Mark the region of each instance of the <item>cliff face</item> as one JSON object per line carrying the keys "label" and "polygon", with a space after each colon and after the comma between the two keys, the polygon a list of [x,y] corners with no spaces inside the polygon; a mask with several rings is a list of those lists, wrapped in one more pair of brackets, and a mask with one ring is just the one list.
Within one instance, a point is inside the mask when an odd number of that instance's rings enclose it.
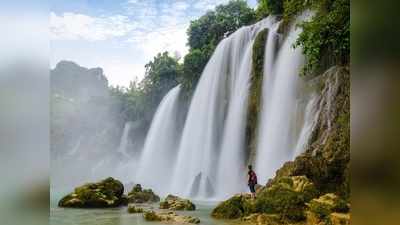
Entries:
{"label": "cliff face", "polygon": [[51,70],[50,74],[51,90],[52,94],[56,94],[61,95],[65,97],[74,99],[88,101],[91,97],[95,97],[106,96],[108,93],[108,82],[101,68],[95,68],[89,69],[82,67],[77,64],[73,62],[67,61],[60,61],[53,70]]}
{"label": "cliff face", "polygon": [[294,176],[305,175],[315,184],[320,193],[324,193],[333,192],[346,199],[348,199],[350,192],[349,181],[350,143],[350,76],[348,68],[335,66],[326,71],[325,73],[314,80],[315,84],[319,90],[318,111],[318,116],[317,123],[313,131],[307,148],[304,153],[299,156],[293,161],[285,163],[276,173],[276,177],[269,181],[268,185],[280,178],[286,176]]}

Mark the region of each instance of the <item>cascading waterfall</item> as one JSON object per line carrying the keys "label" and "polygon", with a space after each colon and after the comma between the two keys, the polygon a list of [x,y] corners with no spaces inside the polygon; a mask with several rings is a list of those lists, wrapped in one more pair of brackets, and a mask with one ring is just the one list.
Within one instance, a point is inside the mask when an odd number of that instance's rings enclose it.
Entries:
{"label": "cascading waterfall", "polygon": [[206,66],[199,81],[191,101],[181,136],[178,136],[177,126],[178,102],[180,86],[175,87],[164,97],[155,114],[143,148],[141,158],[132,160],[129,171],[134,182],[152,188],[163,196],[170,193],[200,199],[221,199],[239,192],[246,191],[245,169],[246,149],[244,145],[251,70],[252,66],[252,51],[254,40],[259,32],[266,28],[269,29],[265,50],[263,87],[257,148],[255,163],[260,183],[264,183],[285,162],[292,159],[303,151],[314,124],[316,116],[315,104],[317,97],[312,93],[305,91],[304,83],[298,74],[305,60],[300,49],[294,49],[292,45],[301,31],[293,26],[284,41],[277,31],[279,24],[274,17],[269,17],[253,25],[241,28],[220,42]]}
{"label": "cascading waterfall", "polygon": [[[299,76],[300,71],[305,59],[300,48],[293,48],[293,45],[297,39],[301,31],[300,29],[293,25],[287,36],[279,48],[279,51],[274,55],[275,51],[276,39],[270,36],[276,32],[271,32],[266,45],[266,58],[264,68],[263,92],[261,110],[261,121],[257,147],[256,166],[256,172],[258,172],[259,182],[262,184],[274,175],[276,170],[280,168],[284,162],[291,160],[296,156],[301,153],[307,140],[312,128],[314,109],[313,111],[314,104],[310,94],[305,93],[304,86],[305,84]],[[303,119],[300,115],[304,114]],[[308,16],[302,16],[303,19]],[[298,130],[299,124],[301,128]]]}
{"label": "cascading waterfall", "polygon": [[128,153],[127,152],[127,147],[129,140],[129,133],[131,129],[132,123],[133,122],[129,121],[125,123],[122,136],[121,137],[120,144],[118,150],[118,152],[122,154],[127,157],[130,157]]}
{"label": "cascading waterfall", "polygon": [[177,130],[177,118],[179,102],[180,84],[166,94],[159,105],[153,119],[146,138],[141,158],[140,158],[135,181],[147,187],[151,187],[158,193],[162,195],[168,194],[166,186],[167,187],[171,180],[172,167],[176,153],[177,146],[176,145],[178,137]]}
{"label": "cascading waterfall", "polygon": [[220,42],[204,70],[195,91],[184,127],[178,154],[178,160],[175,168],[174,179],[172,190],[179,195],[196,197],[201,199],[213,197],[222,197],[242,190],[246,185],[240,185],[244,175],[244,135],[248,94],[249,90],[249,79],[251,71],[252,44],[258,32],[271,26],[275,20],[272,16],[251,26],[241,28],[231,35]]}

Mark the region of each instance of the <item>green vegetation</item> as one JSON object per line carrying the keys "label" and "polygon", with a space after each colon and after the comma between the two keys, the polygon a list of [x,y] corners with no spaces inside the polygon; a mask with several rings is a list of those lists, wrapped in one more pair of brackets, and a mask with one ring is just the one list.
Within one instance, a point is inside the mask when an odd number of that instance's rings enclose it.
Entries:
{"label": "green vegetation", "polygon": [[168,195],[165,199],[164,201],[160,202],[160,209],[180,210],[183,210],[192,211],[196,209],[196,207],[190,200],[181,198],[177,196],[172,195]]}
{"label": "green vegetation", "polygon": [[264,63],[265,47],[266,41],[268,34],[269,29],[264,29],[263,31],[259,32],[253,44],[252,63],[251,83],[249,97],[248,109],[246,131],[246,145],[248,149],[249,161],[251,162],[255,153],[256,145],[257,128],[258,122],[258,117],[260,109],[260,102],[262,93],[263,67]]}
{"label": "green vegetation", "polygon": [[219,204],[212,212],[212,216],[216,218],[233,219],[241,218],[255,213],[278,214],[282,219],[292,221],[299,221],[305,219],[306,203],[317,196],[318,192],[313,183],[308,180],[305,176],[296,176],[292,177],[282,177],[272,184],[267,187],[260,190],[257,195],[257,199],[253,200],[247,195],[237,195]]}
{"label": "green vegetation", "polygon": [[110,177],[106,179],[96,183],[88,183],[79,187],[75,188],[74,192],[71,193],[61,199],[58,204],[61,207],[84,208],[94,208],[115,207],[119,206],[123,203],[122,196],[124,191],[124,187],[121,182]]}
{"label": "green vegetation", "polygon": [[243,26],[251,24],[255,22],[256,18],[254,10],[248,7],[246,1],[242,0],[232,0],[225,5],[218,5],[214,11],[209,11],[197,20],[192,21],[187,32],[188,36],[189,53],[184,57],[183,72],[181,82],[185,91],[189,94],[193,91],[205,66],[219,42],[225,37]]}
{"label": "green vegetation", "polygon": [[249,25],[255,22],[256,18],[254,10],[250,8],[244,0],[232,0],[226,4],[217,6],[215,10],[209,11],[204,15],[198,19],[192,21],[187,31],[188,37],[189,52],[184,58],[183,63],[179,63],[180,59],[172,57],[168,52],[160,53],[151,61],[145,66],[146,70],[144,79],[141,82],[133,81],[128,88],[118,87],[111,87],[110,91],[113,99],[125,121],[134,121],[143,119],[149,123],[159,103],[164,95],[173,87],[180,83],[183,88],[183,95],[187,101],[191,96],[196,86],[201,74],[217,45],[223,38],[245,25]]}
{"label": "green vegetation", "polygon": [[349,64],[350,56],[350,0],[259,0],[258,8],[256,10],[258,20],[271,14],[276,15],[283,15],[283,20],[280,31],[285,33],[289,25],[299,15],[306,9],[310,9],[315,12],[315,16],[311,20],[298,24],[303,30],[299,38],[295,44],[295,47],[302,47],[303,51],[307,58],[307,62],[302,71],[302,75],[313,73],[319,73],[328,68],[335,65],[345,65]]}
{"label": "green vegetation", "polygon": [[159,196],[155,194],[152,190],[153,189],[142,189],[141,185],[140,184],[136,184],[128,194],[128,202],[131,203],[146,203],[159,202],[160,200]]}

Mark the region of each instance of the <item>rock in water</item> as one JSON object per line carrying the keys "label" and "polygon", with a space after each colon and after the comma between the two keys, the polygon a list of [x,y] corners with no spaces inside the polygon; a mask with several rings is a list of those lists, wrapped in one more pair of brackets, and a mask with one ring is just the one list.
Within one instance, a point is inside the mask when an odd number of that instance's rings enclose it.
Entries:
{"label": "rock in water", "polygon": [[177,215],[175,212],[162,212],[158,213],[154,211],[146,211],[143,215],[144,219],[148,221],[165,221],[171,223],[186,224],[184,223],[196,224],[200,223],[200,219],[196,217],[190,216]]}
{"label": "rock in water", "polygon": [[140,207],[138,207],[133,204],[129,204],[128,207],[128,213],[133,213],[131,214],[138,213],[143,213],[144,211],[144,209]]}
{"label": "rock in water", "polygon": [[148,203],[159,202],[160,200],[159,196],[155,194],[152,190],[153,189],[142,189],[141,185],[139,183],[132,188],[131,192],[129,192],[128,197],[128,202],[131,203]]}
{"label": "rock in water", "polygon": [[192,211],[196,209],[195,205],[190,201],[191,200],[181,198],[177,196],[172,195],[168,195],[164,201],[160,202],[160,209],[180,210],[183,210]]}
{"label": "rock in water", "polygon": [[96,183],[88,183],[79,187],[75,188],[74,192],[71,193],[61,199],[58,204],[59,207],[86,208],[96,208],[115,207],[120,206],[123,202],[122,197],[124,190],[123,184],[119,181],[110,177],[106,179]]}

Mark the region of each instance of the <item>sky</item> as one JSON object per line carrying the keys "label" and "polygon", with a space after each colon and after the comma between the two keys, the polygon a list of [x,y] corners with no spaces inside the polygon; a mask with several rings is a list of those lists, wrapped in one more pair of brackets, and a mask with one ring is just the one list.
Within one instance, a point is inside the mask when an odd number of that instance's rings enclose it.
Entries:
{"label": "sky", "polygon": [[[186,31],[191,21],[198,18],[208,10],[214,9],[216,5],[228,2],[230,0],[71,0],[52,0],[51,4],[50,17],[50,67],[54,68],[60,60],[71,60],[87,68],[102,67],[110,85],[128,86],[133,79],[142,80],[145,71],[144,66],[159,52],[169,51],[173,55],[183,56],[188,52]],[[257,0],[247,0],[249,6],[255,7]]]}

